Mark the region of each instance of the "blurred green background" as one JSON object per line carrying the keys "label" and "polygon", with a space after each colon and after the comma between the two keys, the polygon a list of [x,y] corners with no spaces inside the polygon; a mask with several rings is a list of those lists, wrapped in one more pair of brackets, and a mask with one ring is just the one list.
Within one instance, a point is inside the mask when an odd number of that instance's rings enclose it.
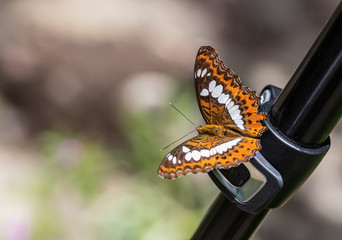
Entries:
{"label": "blurred green background", "polygon": [[[211,45],[216,48],[224,62],[239,74],[244,84],[259,92],[267,83],[283,88],[339,2],[335,0],[292,1],[234,1],[128,0],[101,1],[79,0],[13,0],[0,2],[0,240],[90,239],[189,239],[219,192],[206,174],[192,175],[172,181],[163,180],[157,176],[157,169],[167,150],[160,152],[163,147],[195,128],[167,104],[170,100],[197,124],[203,123],[198,109],[193,84],[193,65],[198,48],[203,45]],[[331,137],[333,146],[327,157],[310,179],[285,206],[271,212],[254,239],[339,239],[342,234],[342,210],[340,200],[342,196],[341,153],[342,126],[338,125]]]}

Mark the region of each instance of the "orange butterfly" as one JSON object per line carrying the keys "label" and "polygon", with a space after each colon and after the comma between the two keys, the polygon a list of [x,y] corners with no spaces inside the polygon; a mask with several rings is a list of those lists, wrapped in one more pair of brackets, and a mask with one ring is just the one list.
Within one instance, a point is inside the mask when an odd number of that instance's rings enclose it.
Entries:
{"label": "orange butterfly", "polygon": [[203,117],[207,123],[206,125],[200,125],[197,129],[199,135],[181,144],[165,156],[160,165],[158,171],[159,176],[166,179],[174,179],[181,176],[189,174],[205,173],[215,168],[222,168],[226,169],[237,166],[242,162],[248,161],[261,147],[259,137],[267,128],[260,123],[268,117],[263,113],[257,113],[260,100],[255,91],[243,86],[238,75],[224,65],[217,53],[211,46],[202,46],[199,50],[196,59],[194,72],[196,93],[199,106]]}

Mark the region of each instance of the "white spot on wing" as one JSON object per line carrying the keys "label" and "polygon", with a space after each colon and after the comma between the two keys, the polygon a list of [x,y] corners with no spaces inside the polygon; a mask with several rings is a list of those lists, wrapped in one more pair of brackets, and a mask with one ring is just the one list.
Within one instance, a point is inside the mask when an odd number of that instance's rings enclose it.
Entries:
{"label": "white spot on wing", "polygon": [[207,69],[205,68],[202,73],[201,76],[201,77],[205,77],[203,76],[207,73]]}
{"label": "white spot on wing", "polygon": [[207,89],[203,89],[200,94],[202,96],[208,96],[209,95],[209,91]]}
{"label": "white spot on wing", "polygon": [[222,149],[223,152],[226,152],[227,151],[227,147],[225,143],[224,143],[220,145]]}
{"label": "white spot on wing", "polygon": [[201,69],[198,69],[197,74],[198,78],[201,74]]}
{"label": "white spot on wing", "polygon": [[238,109],[239,108],[238,105],[233,106],[231,109],[229,109],[230,114],[231,113]]}
{"label": "white spot on wing", "polygon": [[225,144],[228,150],[232,148],[232,144],[230,142],[226,142]]}
{"label": "white spot on wing", "polygon": [[190,161],[192,157],[192,156],[191,152],[188,152],[185,156],[185,160]]}
{"label": "white spot on wing", "polygon": [[223,148],[222,150],[221,145],[217,146],[215,148],[218,153],[221,154],[223,153]]}
{"label": "white spot on wing", "polygon": [[229,104],[226,105],[226,107],[229,111],[231,107],[232,108],[234,106],[234,102],[232,101],[230,101]]}
{"label": "white spot on wing", "polygon": [[192,152],[192,158],[196,161],[198,161],[200,159],[201,155],[199,151],[195,150],[193,151]]}
{"label": "white spot on wing", "polygon": [[219,97],[221,95],[223,88],[223,86],[221,85],[219,85],[215,87],[212,92],[212,97],[215,98]]}
{"label": "white spot on wing", "polygon": [[234,120],[234,121],[237,126],[238,127],[243,130],[245,130],[244,123],[242,119],[238,119]]}
{"label": "white spot on wing", "polygon": [[231,117],[231,118],[237,126],[239,128],[242,130],[245,130],[244,123],[242,119],[241,111],[237,108],[239,108],[238,105],[230,106],[232,104],[230,103],[226,106],[228,110]]}
{"label": "white spot on wing", "polygon": [[209,84],[209,92],[212,92],[216,85],[216,81],[214,80],[212,80]]}
{"label": "white spot on wing", "polygon": [[237,111],[231,112],[231,118],[235,120],[233,121],[237,120],[237,117],[242,115],[240,115],[240,110],[235,110]]}
{"label": "white spot on wing", "polygon": [[229,99],[229,95],[227,95],[223,93],[218,97],[218,102],[222,104],[225,104],[228,99]]}
{"label": "white spot on wing", "polygon": [[173,157],[172,162],[174,164],[178,163],[177,162],[177,161],[176,157]]}
{"label": "white spot on wing", "polygon": [[207,75],[208,76],[210,76],[211,75],[210,71]]}
{"label": "white spot on wing", "polygon": [[234,141],[230,141],[226,143],[227,148],[230,149],[235,145],[235,142]]}
{"label": "white spot on wing", "polygon": [[200,151],[200,153],[202,157],[206,157],[209,158],[210,156],[210,151],[206,149],[204,149]]}
{"label": "white spot on wing", "polygon": [[228,105],[231,101],[231,98],[230,98],[226,101],[225,105],[226,103],[226,109]]}
{"label": "white spot on wing", "polygon": [[210,151],[210,155],[214,156],[212,155],[214,155],[213,149],[214,148],[210,149],[209,153]]}
{"label": "white spot on wing", "polygon": [[190,151],[190,149],[188,147],[184,146],[183,145],[182,149],[184,153],[186,153]]}
{"label": "white spot on wing", "polygon": [[209,151],[211,156],[217,155],[216,154],[217,152],[221,154],[223,153],[223,151],[221,147],[217,146],[215,147],[214,147]]}
{"label": "white spot on wing", "polygon": [[239,143],[237,142],[241,142],[239,141],[242,139],[239,138],[235,139],[225,143],[225,144],[229,150],[230,149],[234,147],[233,146],[237,145]]}
{"label": "white spot on wing", "polygon": [[173,157],[171,154],[168,156],[168,160],[171,161]]}
{"label": "white spot on wing", "polygon": [[236,119],[236,124],[244,125],[242,124],[244,123],[243,120],[239,119],[237,121]]}

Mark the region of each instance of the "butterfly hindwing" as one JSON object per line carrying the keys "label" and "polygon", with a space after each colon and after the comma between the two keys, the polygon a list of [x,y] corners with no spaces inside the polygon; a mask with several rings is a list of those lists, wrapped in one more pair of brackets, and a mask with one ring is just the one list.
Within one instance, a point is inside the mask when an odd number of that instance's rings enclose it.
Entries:
{"label": "butterfly hindwing", "polygon": [[186,141],[178,146],[165,156],[159,167],[158,172],[159,176],[166,179],[173,179],[183,175],[201,173],[205,173],[215,168],[223,168],[227,169],[231,167],[236,166],[242,162],[248,161],[250,157],[254,156],[256,151],[261,150],[260,141],[261,140],[248,137],[238,137],[214,136],[203,134]]}
{"label": "butterfly hindwing", "polygon": [[230,69],[225,66],[214,49],[208,46],[204,46],[199,49],[196,59],[194,72],[196,93],[198,102],[202,115],[207,123],[222,125],[230,125],[243,134],[253,137],[261,136],[262,132],[266,130],[266,127],[262,126],[261,121],[267,118],[265,114],[256,112],[260,103],[260,98],[257,96],[255,91],[251,91],[249,88],[242,86],[239,76]]}

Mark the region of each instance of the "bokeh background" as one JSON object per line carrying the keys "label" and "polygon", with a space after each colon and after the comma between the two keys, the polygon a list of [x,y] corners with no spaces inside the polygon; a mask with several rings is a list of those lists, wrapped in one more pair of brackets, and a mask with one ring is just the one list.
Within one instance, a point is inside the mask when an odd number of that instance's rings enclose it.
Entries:
{"label": "bokeh background", "polygon": [[[216,48],[224,62],[239,74],[244,84],[259,92],[267,83],[283,88],[337,5],[339,0],[266,1],[228,0],[199,1],[191,0],[111,0],[5,0],[0,2],[0,239],[8,240],[49,239],[91,240],[128,239],[188,239],[196,229],[218,191],[207,175],[192,175],[172,181],[162,180],[156,173],[159,164],[166,153],[158,150],[194,129],[185,119],[167,105],[170,100],[197,124],[203,122],[198,109],[193,84],[193,65],[198,48],[203,45],[211,45]],[[259,239],[342,239],[342,169],[341,154],[342,128],[340,123],[331,135],[332,148],[315,173],[284,207],[272,211],[254,238]]]}

